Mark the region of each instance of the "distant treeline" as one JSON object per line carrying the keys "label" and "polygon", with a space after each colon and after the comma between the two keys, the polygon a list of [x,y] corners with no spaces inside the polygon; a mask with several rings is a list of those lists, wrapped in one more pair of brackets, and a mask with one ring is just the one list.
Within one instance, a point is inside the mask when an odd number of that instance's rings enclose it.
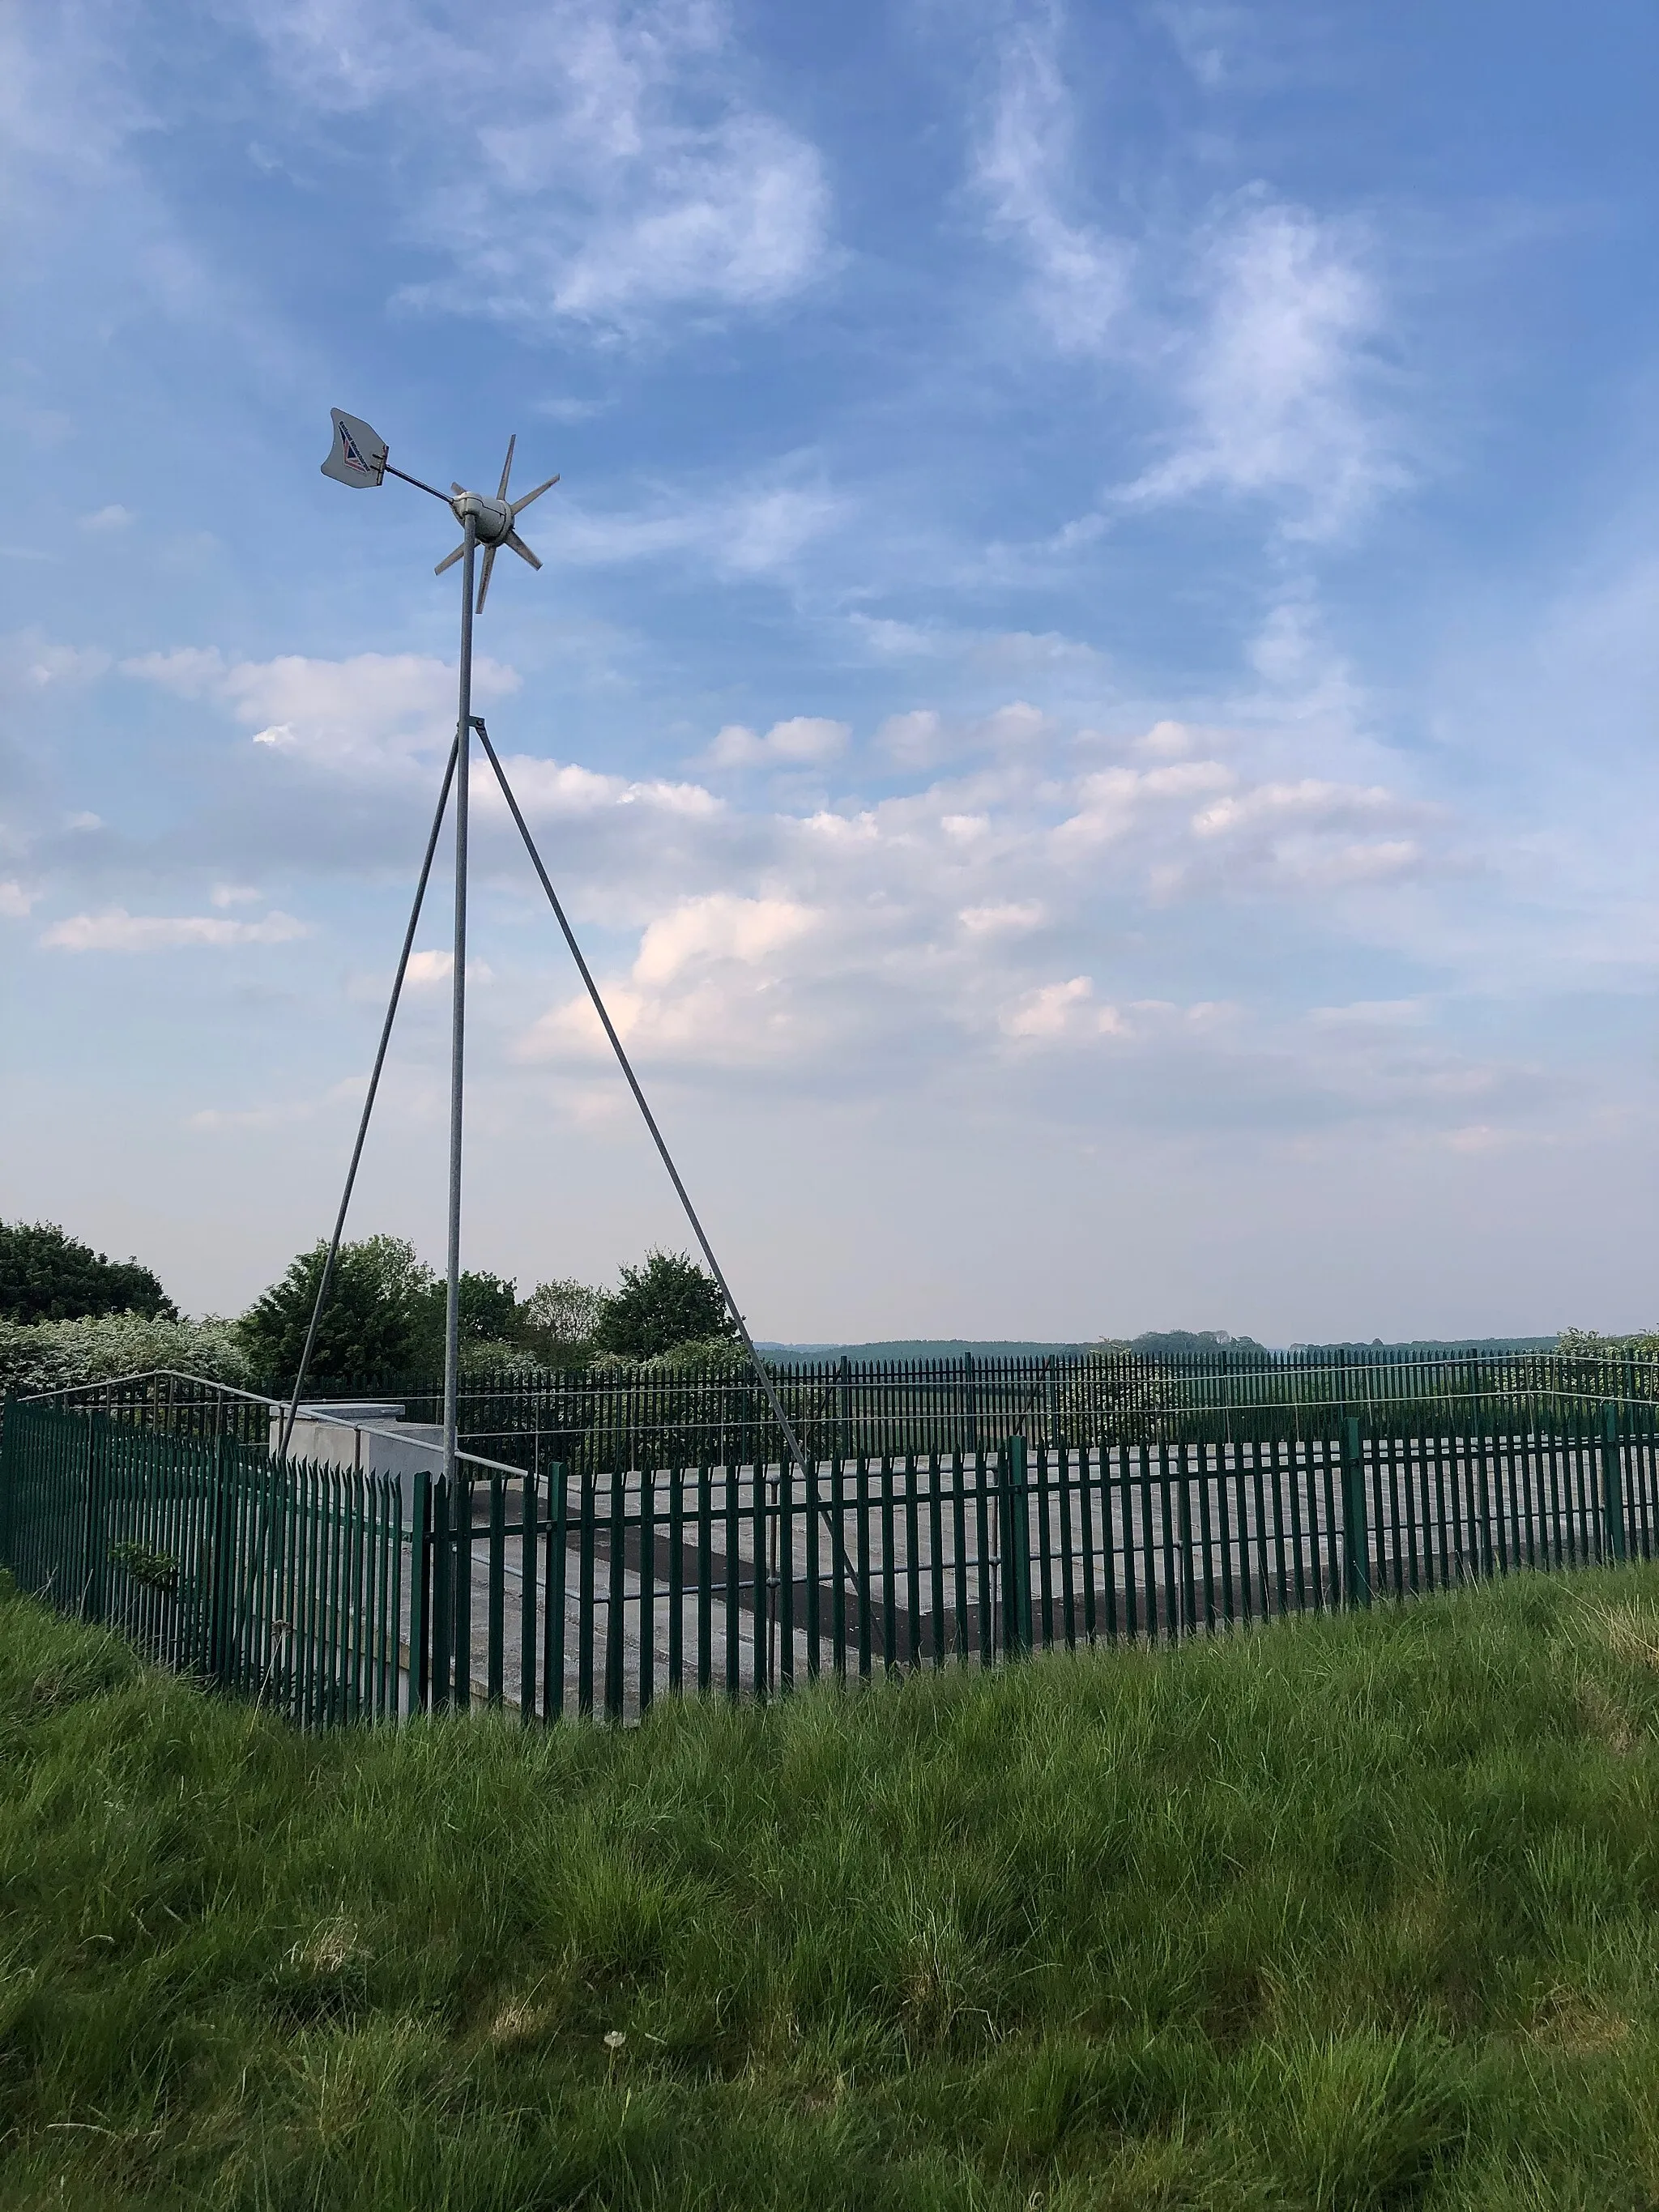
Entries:
{"label": "distant treeline", "polygon": [[1470,1337],[1446,1340],[1418,1339],[1389,1342],[1381,1339],[1297,1343],[1287,1347],[1268,1347],[1252,1337],[1226,1331],[1147,1331],[1131,1340],[1110,1339],[1073,1341],[988,1340],[890,1340],[854,1343],[764,1344],[758,1347],[776,1364],[813,1364],[844,1357],[854,1361],[896,1362],[1024,1358],[1070,1359],[1097,1351],[1131,1351],[1146,1357],[1164,1358],[1223,1353],[1268,1358],[1282,1352],[1306,1354],[1352,1353],[1358,1356],[1443,1357],[1468,1351],[1491,1353],[1547,1352],[1557,1348],[1556,1334],[1521,1337]]}

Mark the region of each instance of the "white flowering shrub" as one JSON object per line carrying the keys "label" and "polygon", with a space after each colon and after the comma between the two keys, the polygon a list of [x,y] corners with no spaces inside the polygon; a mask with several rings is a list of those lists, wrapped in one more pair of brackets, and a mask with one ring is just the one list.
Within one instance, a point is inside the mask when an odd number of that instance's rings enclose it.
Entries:
{"label": "white flowering shrub", "polygon": [[242,1388],[257,1387],[234,1323],[219,1318],[173,1321],[125,1314],[21,1324],[0,1320],[0,1393],[23,1394],[110,1379],[155,1368],[168,1368]]}

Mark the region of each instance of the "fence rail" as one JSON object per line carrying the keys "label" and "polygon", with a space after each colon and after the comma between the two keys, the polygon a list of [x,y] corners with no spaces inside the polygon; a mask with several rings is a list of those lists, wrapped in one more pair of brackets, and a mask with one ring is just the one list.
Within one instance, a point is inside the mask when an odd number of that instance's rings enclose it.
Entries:
{"label": "fence rail", "polygon": [[[933,1360],[777,1362],[772,1377],[809,1460],[981,1450],[1018,1433],[1032,1446],[1086,1435],[1152,1443],[1322,1437],[1356,1417],[1371,1433],[1427,1434],[1441,1431],[1592,1425],[1607,1401],[1642,1413],[1659,1403],[1659,1365],[1620,1354],[1387,1352],[1380,1348],[1361,1353],[1219,1352],[1167,1357],[1099,1348],[1072,1355],[975,1357]],[[593,1474],[681,1466],[767,1464],[783,1456],[786,1444],[751,1373],[656,1366],[465,1375],[459,1405],[461,1437],[469,1451],[541,1475],[554,1463]],[[287,1400],[284,1388],[254,1395],[179,1374],[155,1373],[62,1388],[38,1401],[103,1411],[114,1421],[189,1436],[232,1435],[251,1446],[264,1443],[271,1405]],[[435,1422],[441,1417],[441,1384],[425,1376],[389,1383],[383,1376],[311,1395],[397,1401],[410,1420]]]}
{"label": "fence rail", "polygon": [[[1148,1443],[1322,1436],[1356,1417],[1370,1431],[1422,1434],[1449,1427],[1535,1427],[1550,1420],[1593,1421],[1605,1401],[1649,1408],[1659,1401],[1659,1366],[1617,1355],[1238,1353],[1158,1358],[1115,1349],[1060,1356],[776,1364],[772,1378],[809,1460],[982,1449],[1017,1432],[1032,1444],[1103,1434]],[[469,1376],[463,1382],[460,1424],[472,1449],[539,1474],[551,1462],[595,1472],[699,1464],[764,1464],[784,1456],[785,1443],[751,1375],[653,1368]],[[436,1419],[442,1393],[428,1377],[390,1389],[416,1419]]]}
{"label": "fence rail", "polygon": [[951,1664],[989,1665],[1043,1648],[1182,1637],[1303,1611],[1403,1597],[1498,1574],[1659,1555],[1659,1431],[1654,1407],[1605,1403],[1592,1419],[1449,1424],[1416,1436],[1345,1415],[1323,1434],[1193,1439],[1006,1437],[998,1447],[832,1456],[800,1468],[775,1462],[605,1473],[562,1464],[449,1481],[421,1471],[397,1479],[280,1463],[236,1439],[143,1431],[98,1413],[14,1402],[0,1439],[0,1559],[25,1586],[65,1610],[118,1626],[155,1657],[316,1724],[484,1704],[547,1721],[569,1712],[631,1718],[665,1692],[767,1698],[822,1674],[854,1678]]}

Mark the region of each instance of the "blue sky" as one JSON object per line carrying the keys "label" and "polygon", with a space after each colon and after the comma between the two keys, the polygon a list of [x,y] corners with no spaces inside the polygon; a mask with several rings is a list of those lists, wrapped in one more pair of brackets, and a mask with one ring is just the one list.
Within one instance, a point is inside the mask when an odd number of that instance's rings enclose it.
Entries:
{"label": "blue sky", "polygon": [[[453,715],[457,593],[448,518],[404,486],[353,495],[319,477],[331,403],[369,417],[413,473],[491,487],[510,430],[521,485],[562,473],[525,525],[545,568],[501,567],[478,634],[481,702],[758,1333],[787,1340],[1228,1327],[1268,1339],[1633,1327],[1654,1317],[1655,695],[1659,672],[1659,318],[1651,277],[1659,18],[1638,4],[979,6],[458,5],[213,3],[12,10],[5,31],[7,517],[0,526],[0,934],[4,974],[0,1207],[148,1257],[192,1310],[238,1308],[328,1223]],[[480,802],[466,1240],[470,1265],[603,1279],[650,1241],[685,1241],[499,810]],[[356,1217],[441,1255],[447,995],[438,884]]]}

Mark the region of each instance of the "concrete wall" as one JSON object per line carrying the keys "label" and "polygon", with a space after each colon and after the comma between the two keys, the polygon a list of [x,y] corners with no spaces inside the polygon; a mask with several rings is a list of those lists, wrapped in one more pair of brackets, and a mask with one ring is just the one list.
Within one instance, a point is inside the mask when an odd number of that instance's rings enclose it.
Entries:
{"label": "concrete wall", "polygon": [[[294,1426],[289,1451],[291,1460],[397,1477],[407,1498],[411,1475],[421,1469],[435,1477],[442,1468],[442,1425],[403,1421],[403,1406],[389,1401],[334,1401],[301,1405]],[[465,1455],[465,1463],[481,1480],[496,1471],[522,1480],[522,1470]],[[272,1407],[270,1433],[271,1452],[276,1455],[286,1409]]]}

